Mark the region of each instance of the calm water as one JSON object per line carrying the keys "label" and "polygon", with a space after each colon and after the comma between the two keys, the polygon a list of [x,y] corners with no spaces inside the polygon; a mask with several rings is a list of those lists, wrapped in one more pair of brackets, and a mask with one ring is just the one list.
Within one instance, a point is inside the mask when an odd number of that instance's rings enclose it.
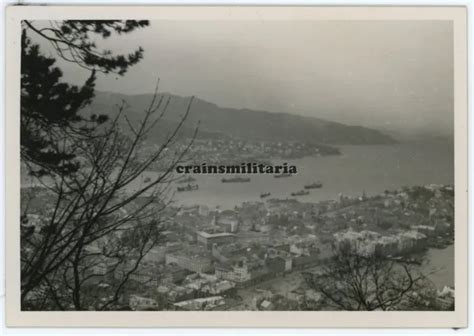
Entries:
{"label": "calm water", "polygon": [[443,249],[429,249],[426,255],[426,263],[421,266],[421,270],[423,274],[429,274],[433,272],[433,274],[429,275],[430,280],[435,284],[438,289],[442,289],[445,285],[449,286],[454,287],[454,245],[451,245]]}
{"label": "calm water", "polygon": [[[275,178],[271,175],[247,175],[251,177],[251,183],[222,183],[220,179],[226,175],[193,175],[197,180],[199,187],[198,191],[176,193],[175,198],[177,203],[182,205],[205,204],[211,207],[219,206],[223,208],[232,208],[237,204],[247,201],[258,201],[261,193],[270,192],[272,197],[279,198],[291,197],[290,193],[302,189],[304,185],[320,179],[324,186],[320,189],[311,190],[310,195],[297,197],[303,201],[319,201],[337,198],[340,193],[353,196],[360,195],[364,190],[367,195],[380,193],[387,189],[396,189],[403,186],[431,184],[453,183],[454,179],[453,148],[451,144],[441,143],[416,143],[393,145],[369,146],[340,146],[343,155],[314,158],[309,158],[287,161],[291,165],[295,165],[298,171],[298,175],[287,178]],[[152,178],[155,173],[147,173]]]}
{"label": "calm water", "polygon": [[[230,175],[192,175],[199,186],[199,190],[190,192],[176,192],[173,197],[177,205],[205,204],[211,207],[231,208],[245,201],[260,201],[260,194],[270,192],[270,198],[291,198],[291,193],[303,189],[304,185],[318,180],[323,183],[323,188],[311,190],[309,195],[297,197],[302,201],[314,202],[323,200],[336,199],[340,193],[352,196],[360,195],[365,191],[367,195],[380,193],[387,189],[397,189],[403,186],[450,183],[454,182],[454,163],[453,145],[445,142],[427,143],[408,143],[393,145],[353,146],[339,146],[343,155],[320,157],[310,157],[302,159],[285,161],[290,165],[296,165],[298,174],[288,178],[275,178],[271,175],[246,175],[252,178],[250,183],[222,183],[221,179]],[[136,181],[129,186],[129,190],[135,190],[143,183],[143,179],[147,176],[152,179],[157,175],[153,172],[146,172],[142,179]],[[22,170],[22,186],[34,184],[27,176],[26,172]]]}

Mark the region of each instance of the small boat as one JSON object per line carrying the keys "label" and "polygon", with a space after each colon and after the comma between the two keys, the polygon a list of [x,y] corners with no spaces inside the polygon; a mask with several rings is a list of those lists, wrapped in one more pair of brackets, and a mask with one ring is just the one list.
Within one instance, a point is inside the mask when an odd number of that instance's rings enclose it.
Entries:
{"label": "small boat", "polygon": [[237,177],[232,177],[234,178],[224,178],[220,181],[223,183],[241,183],[250,182],[250,178]]}
{"label": "small boat", "polygon": [[274,175],[274,178],[279,178],[290,177],[293,175],[289,173],[282,173],[280,174]]}
{"label": "small boat", "polygon": [[187,183],[194,182],[197,180],[191,176],[187,176],[189,177],[186,177],[176,182],[179,183]]}
{"label": "small boat", "polygon": [[318,181],[307,185],[304,185],[304,189],[315,189],[320,188],[322,187],[322,183]]}
{"label": "small boat", "polygon": [[193,191],[200,189],[198,188],[200,187],[196,184],[193,185],[189,184],[183,187],[178,187],[177,190],[178,192]]}
{"label": "small boat", "polygon": [[304,196],[309,194],[311,192],[303,190],[302,190],[300,191],[291,193],[291,196]]}
{"label": "small boat", "polygon": [[272,194],[268,192],[269,193],[262,193],[260,196],[260,198],[264,198],[269,196]]}

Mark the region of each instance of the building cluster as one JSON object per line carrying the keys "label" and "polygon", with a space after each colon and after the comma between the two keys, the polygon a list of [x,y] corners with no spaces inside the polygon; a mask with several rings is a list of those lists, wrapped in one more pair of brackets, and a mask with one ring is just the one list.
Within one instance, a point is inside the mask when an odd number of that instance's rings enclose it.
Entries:
{"label": "building cluster", "polygon": [[[288,159],[297,159],[309,156],[313,156],[336,155],[341,154],[337,148],[326,145],[297,142],[288,142],[254,141],[247,139],[241,139],[229,137],[220,137],[207,139],[198,138],[193,141],[192,149],[188,152],[193,161],[200,162],[205,162],[211,165],[229,164],[244,162],[269,163],[273,158]],[[186,151],[189,144],[189,139],[178,140],[170,152],[176,152],[180,153]],[[143,154],[148,155],[159,149],[154,145],[144,147]],[[163,169],[166,167],[159,167],[160,163],[157,163],[155,169]]]}
{"label": "building cluster", "polygon": [[302,287],[296,289],[289,292],[284,295],[276,295],[270,290],[260,290],[251,301],[249,308],[252,310],[268,311],[281,310],[297,310],[302,308],[300,307],[310,308],[313,310],[317,310],[324,301],[322,294],[312,289],[309,289]]}
{"label": "building cluster", "polygon": [[402,254],[408,254],[412,252],[417,252],[421,251],[427,247],[427,236],[424,234],[416,230],[412,230],[405,232],[398,232],[397,234],[383,235],[376,232],[364,230],[358,232],[351,229],[334,234],[335,244],[339,246],[348,246],[354,251],[364,256],[370,256],[376,254],[387,256],[394,256]]}
{"label": "building cluster", "polygon": [[[257,285],[263,281],[320,265],[330,259],[334,246],[350,246],[367,256],[378,253],[395,258],[424,250],[429,247],[451,244],[454,235],[453,190],[450,186],[431,185],[423,187],[415,187],[368,197],[363,192],[361,196],[351,197],[341,195],[338,199],[314,203],[304,203],[294,199],[271,199],[259,202],[246,202],[230,210],[212,209],[202,205],[176,208],[170,212],[169,224],[161,234],[164,241],[148,253],[135,271],[129,277],[131,283],[120,301],[135,310],[151,309],[210,310],[227,305],[238,299],[237,291]],[[107,281],[121,278],[133,265],[133,256],[129,256],[132,264],[110,270],[111,266],[105,261],[96,265],[95,273],[107,275]],[[280,302],[267,295],[253,305],[255,309],[270,310]],[[36,234],[41,234],[41,219],[29,216],[22,225],[22,230],[32,227]],[[297,302],[312,297],[318,302],[318,294],[305,291],[291,293]]]}
{"label": "building cluster", "polygon": [[220,294],[228,292],[234,288],[235,284],[230,281],[221,279],[213,275],[204,273],[191,273],[178,283],[174,282],[159,285],[156,291],[160,301],[183,309],[188,305],[181,306],[180,303],[185,301],[191,303],[195,300],[201,300],[210,296],[219,296]]}
{"label": "building cluster", "polygon": [[[440,186],[427,186],[420,190],[410,189],[369,197],[364,194],[357,197],[341,196],[335,200],[316,203],[303,203],[293,199],[281,200],[272,199],[265,202],[247,202],[230,210],[209,209],[205,206],[182,207],[177,211],[172,224],[164,233],[167,243],[152,250],[144,263],[131,278],[138,283],[145,283],[140,293],[133,293],[144,298],[152,298],[169,309],[212,309],[231,303],[237,290],[259,285],[262,281],[316,266],[330,259],[334,246],[351,246],[363,255],[368,256],[376,253],[395,258],[421,252],[431,246],[436,246],[440,241],[448,244],[453,234],[450,197],[443,197],[450,193],[450,187]],[[272,299],[264,299],[255,304],[255,309],[269,309],[276,304]],[[297,301],[308,297],[307,293],[291,293]],[[133,303],[134,309],[141,309],[135,295]],[[144,300],[143,310],[150,303]],[[272,303],[267,308],[265,301]]]}

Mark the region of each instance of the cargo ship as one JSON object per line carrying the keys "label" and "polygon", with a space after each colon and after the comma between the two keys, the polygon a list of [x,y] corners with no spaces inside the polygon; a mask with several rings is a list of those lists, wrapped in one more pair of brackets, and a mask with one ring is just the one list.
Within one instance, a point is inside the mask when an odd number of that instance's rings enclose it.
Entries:
{"label": "cargo ship", "polygon": [[187,176],[189,177],[186,177],[176,182],[178,183],[188,183],[196,181],[196,179],[191,176]]}
{"label": "cargo ship", "polygon": [[177,190],[179,192],[194,191],[199,189],[199,186],[197,184],[191,185],[193,184],[189,184],[183,187],[178,187]]}
{"label": "cargo ship", "polygon": [[274,178],[281,178],[290,177],[293,175],[289,173],[282,173],[280,174],[274,175]]}
{"label": "cargo ship", "polygon": [[224,183],[241,183],[250,182],[250,178],[238,177],[234,177],[232,178],[224,178],[221,180],[223,184]]}
{"label": "cargo ship", "polygon": [[302,190],[300,191],[291,193],[291,196],[304,196],[309,194],[311,192],[303,190]]}
{"label": "cargo ship", "polygon": [[315,189],[320,188],[322,187],[322,183],[318,181],[307,185],[304,185],[304,189]]}

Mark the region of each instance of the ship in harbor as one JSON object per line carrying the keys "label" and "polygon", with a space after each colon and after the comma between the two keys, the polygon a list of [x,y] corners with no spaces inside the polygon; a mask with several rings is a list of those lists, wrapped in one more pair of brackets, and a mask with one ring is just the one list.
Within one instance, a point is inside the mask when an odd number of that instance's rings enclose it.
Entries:
{"label": "ship in harbor", "polygon": [[289,173],[282,173],[280,174],[274,175],[274,178],[281,178],[290,177],[293,175]]}
{"label": "ship in harbor", "polygon": [[319,181],[306,185],[304,185],[304,189],[315,189],[320,188],[322,187],[322,183]]}
{"label": "ship in harbor", "polygon": [[272,194],[268,192],[266,193],[262,193],[260,196],[260,198],[265,198],[271,195]]}
{"label": "ship in harbor", "polygon": [[224,183],[241,183],[250,182],[250,178],[238,177],[234,177],[232,178],[224,178],[221,180],[223,184]]}
{"label": "ship in harbor", "polygon": [[199,186],[197,184],[191,185],[193,184],[188,184],[185,186],[181,187],[177,187],[177,191],[179,192],[194,191],[199,189]]}
{"label": "ship in harbor", "polygon": [[177,183],[187,183],[194,182],[197,180],[191,176],[187,176],[189,177],[186,177],[177,181]]}
{"label": "ship in harbor", "polygon": [[296,192],[291,193],[291,196],[304,196],[309,194],[310,193],[309,191],[301,190]]}

